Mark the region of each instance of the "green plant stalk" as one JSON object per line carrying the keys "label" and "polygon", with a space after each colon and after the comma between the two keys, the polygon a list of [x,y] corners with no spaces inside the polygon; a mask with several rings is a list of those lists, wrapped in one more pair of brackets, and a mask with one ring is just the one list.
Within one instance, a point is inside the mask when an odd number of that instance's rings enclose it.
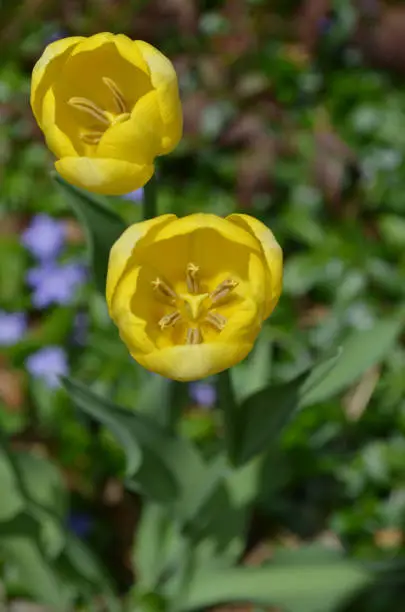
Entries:
{"label": "green plant stalk", "polygon": [[144,187],[143,210],[143,219],[148,220],[156,217],[158,213],[157,208],[157,181],[154,175]]}
{"label": "green plant stalk", "polygon": [[224,426],[225,442],[228,458],[232,465],[236,466],[236,456],[238,444],[239,432],[239,407],[236,400],[230,376],[229,370],[225,370],[218,375],[217,383],[219,406],[223,414],[224,422]]}

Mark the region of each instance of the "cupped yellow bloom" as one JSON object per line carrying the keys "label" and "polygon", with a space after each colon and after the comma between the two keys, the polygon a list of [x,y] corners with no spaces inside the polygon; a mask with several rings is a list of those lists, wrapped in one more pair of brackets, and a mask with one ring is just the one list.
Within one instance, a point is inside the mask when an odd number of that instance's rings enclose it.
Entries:
{"label": "cupped yellow bloom", "polygon": [[153,175],[155,157],[172,151],[179,142],[182,132],[182,113],[176,73],[170,61],[154,47],[143,41],[133,41],[122,34],[101,33],[90,37],[69,37],[50,44],[34,67],[31,88],[31,107],[39,126],[44,133],[47,145],[58,159],[55,164],[56,169],[68,182],[96,193],[111,195],[121,195],[142,187]]}
{"label": "cupped yellow bloom", "polygon": [[252,348],[263,322],[275,308],[281,292],[282,280],[282,251],[271,231],[259,221],[247,215],[236,214],[223,218],[210,214],[195,214],[181,218],[168,214],[130,226],[112,247],[109,260],[106,295],[110,315],[119,329],[120,336],[135,360],[148,369],[171,379],[182,381],[197,380],[229,368],[244,359]]}

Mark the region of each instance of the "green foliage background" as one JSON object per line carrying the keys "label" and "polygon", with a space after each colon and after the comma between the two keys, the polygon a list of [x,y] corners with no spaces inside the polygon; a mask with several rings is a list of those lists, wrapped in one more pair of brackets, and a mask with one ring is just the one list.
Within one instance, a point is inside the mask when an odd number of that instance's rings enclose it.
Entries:
{"label": "green foliage background", "polygon": [[[19,344],[3,351],[0,362],[0,423],[2,434],[0,461],[0,595],[7,601],[30,599],[77,611],[121,608],[159,610],[166,596],[176,611],[229,602],[244,579],[227,560],[267,567],[271,559],[279,564],[272,584],[285,585],[292,597],[273,600],[294,612],[323,612],[341,605],[348,612],[401,611],[405,584],[403,570],[405,499],[405,356],[402,333],[405,286],[405,100],[401,46],[405,33],[405,12],[400,3],[362,2],[171,1],[58,3],[28,0],[19,4],[1,2],[0,119],[0,309],[28,311],[30,332]],[[214,456],[223,431],[224,397],[221,391],[216,409],[208,411],[194,405],[183,389],[171,398],[167,381],[154,378],[131,361],[107,315],[104,298],[90,282],[69,307],[33,310],[24,278],[31,261],[20,243],[20,233],[38,211],[72,220],[67,254],[87,257],[82,230],[72,214],[72,199],[51,177],[52,161],[29,109],[30,70],[52,35],[88,35],[100,31],[122,32],[153,43],[173,60],[178,71],[185,116],[185,137],[174,153],[158,161],[159,213],[207,211],[222,215],[237,211],[255,215],[271,227],[285,251],[285,278],[283,296],[249,359],[230,373],[241,412],[229,453],[240,467],[218,492],[217,542],[210,541],[222,563],[185,595],[164,577],[179,560],[187,584],[191,547],[197,546],[199,558],[211,558],[202,534],[211,520],[203,502],[199,510],[200,524],[193,523],[199,494],[224,466],[194,467],[200,471],[197,490],[179,469],[177,452],[170,446],[160,455],[147,436],[139,440],[140,421],[133,421],[134,437],[126,441],[112,437],[107,417],[79,385],[53,392],[29,377],[23,366],[27,356],[42,345],[61,344],[68,350],[72,377],[104,398],[166,427],[174,404],[182,414],[176,433],[188,462],[196,447],[207,460]],[[352,602],[338,602],[324,585],[354,580],[362,564],[382,569],[375,581]],[[91,324],[85,349],[79,349],[70,342],[76,312],[88,312]],[[142,219],[140,205],[112,197],[106,205],[128,224]],[[84,542],[68,528],[67,516],[84,512],[92,516],[92,527]],[[311,552],[323,543],[332,557],[342,548],[359,566],[347,566]],[[303,390],[301,374],[314,364],[329,359],[313,386]],[[258,605],[268,603],[266,572],[252,588]],[[259,474],[247,471],[258,451],[264,451]],[[146,458],[141,480],[130,486],[142,456]],[[205,594],[218,580],[221,601]],[[185,486],[179,495],[171,480],[173,473]],[[246,499],[254,514],[247,519],[244,512]],[[177,533],[180,518],[190,531]],[[160,503],[144,506],[144,496]],[[170,522],[161,504],[177,519]]]}

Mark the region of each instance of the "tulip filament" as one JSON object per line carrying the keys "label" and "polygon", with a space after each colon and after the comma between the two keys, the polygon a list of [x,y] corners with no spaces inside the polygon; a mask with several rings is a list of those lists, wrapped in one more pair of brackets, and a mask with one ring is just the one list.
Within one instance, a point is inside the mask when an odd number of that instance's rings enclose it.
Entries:
{"label": "tulip filament", "polygon": [[[91,116],[107,128],[115,124],[124,122],[130,118],[130,112],[124,96],[117,84],[110,77],[102,77],[102,81],[108,88],[112,94],[116,110],[116,113],[111,113],[101,108],[91,100],[85,97],[76,96],[72,97],[67,101],[69,105],[78,110]],[[86,144],[96,146],[100,141],[105,132],[96,128],[92,130],[82,133],[80,138]]]}
{"label": "tulip filament", "polygon": [[201,291],[199,276],[200,267],[193,263],[189,263],[186,268],[186,284],[188,293],[179,295],[174,290],[169,283],[158,277],[151,282],[153,290],[164,303],[176,306],[176,310],[165,315],[158,321],[158,325],[162,331],[174,326],[179,322],[187,325],[185,343],[195,345],[203,342],[203,337],[200,325],[208,325],[220,333],[225,327],[228,319],[220,313],[212,309],[217,302],[222,301],[238,286],[238,282],[232,279],[223,280],[210,294]]}

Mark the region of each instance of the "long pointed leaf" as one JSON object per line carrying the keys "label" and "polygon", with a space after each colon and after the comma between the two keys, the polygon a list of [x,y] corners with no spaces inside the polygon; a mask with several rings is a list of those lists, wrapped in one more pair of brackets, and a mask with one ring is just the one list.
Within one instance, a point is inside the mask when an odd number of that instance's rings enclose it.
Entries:
{"label": "long pointed leaf", "polygon": [[55,175],[54,179],[61,188],[73,210],[86,231],[90,255],[96,287],[101,293],[105,294],[105,287],[109,253],[112,246],[126,228],[124,221],[110,209],[106,206],[102,198],[99,198],[72,185],[63,180],[59,175]]}

